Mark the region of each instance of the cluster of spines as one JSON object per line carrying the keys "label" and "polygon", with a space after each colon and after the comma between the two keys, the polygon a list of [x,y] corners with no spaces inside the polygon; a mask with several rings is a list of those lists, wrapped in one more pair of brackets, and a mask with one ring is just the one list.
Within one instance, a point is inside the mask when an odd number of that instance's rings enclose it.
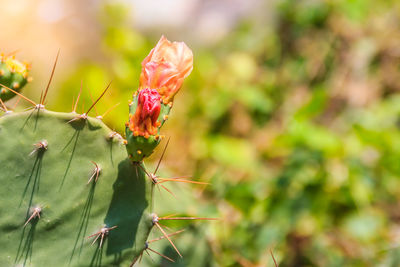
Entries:
{"label": "cluster of spines", "polygon": [[[159,217],[156,213],[152,213],[151,218],[153,227],[155,227],[161,232],[162,236],[156,239],[146,242],[144,248],[142,252],[139,256],[135,258],[131,265],[132,266],[139,258],[139,262],[140,261],[144,252],[145,252],[150,256],[147,250],[157,254],[162,257],[170,261],[175,262],[172,259],[154,250],[149,247],[149,243],[151,243],[166,238],[171,245],[180,257],[182,257],[182,255],[176,246],[170,238],[170,237],[178,234],[184,231],[182,230],[169,234],[167,234],[160,223],[160,221],[167,220],[218,220],[215,218],[187,217],[176,217],[175,214],[162,217]],[[157,172],[160,166],[162,160],[168,147],[170,139],[168,139],[153,173],[146,170],[143,166],[142,162],[136,162],[137,166],[139,166],[146,175],[150,180],[153,187],[159,185],[168,192],[172,195],[175,196],[169,189],[161,184],[167,182],[179,182],[203,185],[208,185],[208,183],[195,181],[187,179],[190,176],[184,176],[169,178],[163,178],[158,176]]]}

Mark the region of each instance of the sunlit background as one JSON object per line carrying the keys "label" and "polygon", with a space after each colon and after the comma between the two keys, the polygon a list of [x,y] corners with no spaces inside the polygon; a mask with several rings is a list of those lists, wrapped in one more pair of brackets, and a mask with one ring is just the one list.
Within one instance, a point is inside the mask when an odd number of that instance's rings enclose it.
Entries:
{"label": "sunlit background", "polygon": [[[158,243],[154,248],[178,262],[172,264],[154,254],[153,259],[146,257],[142,266],[274,266],[270,251],[280,266],[400,266],[400,2],[395,0],[382,1],[362,0],[142,0],[122,1],[0,0],[1,50],[5,53],[15,53],[18,59],[31,62],[33,80],[22,92],[36,101],[47,84],[57,52],[61,51],[46,107],[53,110],[70,112],[82,82],[83,94],[78,110],[83,110],[112,81],[111,89],[92,112],[99,115],[120,102],[104,119],[110,127],[122,133],[128,117],[127,102],[137,87],[141,61],[164,33],[170,40],[185,42],[194,52],[194,70],[175,99],[174,109],[162,132],[172,138],[159,174],[166,176],[191,175],[195,180],[210,182],[209,186],[169,185],[176,198],[165,191],[157,192],[156,211],[161,214],[175,213],[220,218],[218,222],[202,222],[170,224],[173,229],[187,228],[175,241],[185,258],[179,259],[167,241]],[[149,160],[155,165],[161,154],[160,148]],[[28,107],[21,101],[17,109]],[[16,99],[7,104],[12,107]]]}

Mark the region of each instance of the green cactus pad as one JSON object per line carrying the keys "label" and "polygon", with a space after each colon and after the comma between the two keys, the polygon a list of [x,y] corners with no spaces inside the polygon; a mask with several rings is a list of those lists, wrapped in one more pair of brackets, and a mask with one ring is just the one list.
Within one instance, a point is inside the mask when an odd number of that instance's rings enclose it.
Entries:
{"label": "green cactus pad", "polygon": [[[0,84],[4,85],[18,92],[25,86],[28,81],[28,66],[16,60],[12,57],[0,56]],[[0,100],[6,101],[10,99],[16,95],[9,90],[5,88],[0,88]]]}
{"label": "green cactus pad", "polygon": [[[161,139],[156,136],[151,136],[148,138],[141,136],[135,136],[127,125],[126,132],[125,130],[127,143],[126,148],[130,159],[134,162],[139,162],[152,154],[159,143]],[[171,105],[166,105],[161,102],[161,108],[158,120],[161,124],[158,128],[158,136],[160,133],[160,129],[163,125],[167,119],[171,109]],[[133,96],[133,100],[129,107],[129,113],[134,115],[136,110],[138,101],[138,96],[137,94]]]}
{"label": "green cactus pad", "polygon": [[[152,184],[139,166],[127,159],[125,148],[118,136],[113,137],[112,131],[98,119],[91,118],[72,121],[77,115],[72,113],[57,113],[44,110],[34,110],[22,113],[8,114],[0,117],[0,194],[2,198],[0,205],[1,218],[0,223],[0,266],[129,266],[130,262],[142,252],[152,226],[152,218],[150,213]],[[107,232],[100,247],[101,237],[92,245],[93,241],[102,227],[117,227]],[[36,206],[41,208],[40,219],[36,216],[24,226]],[[94,162],[100,167],[98,178],[96,170]],[[90,176],[93,180],[87,185]]]}

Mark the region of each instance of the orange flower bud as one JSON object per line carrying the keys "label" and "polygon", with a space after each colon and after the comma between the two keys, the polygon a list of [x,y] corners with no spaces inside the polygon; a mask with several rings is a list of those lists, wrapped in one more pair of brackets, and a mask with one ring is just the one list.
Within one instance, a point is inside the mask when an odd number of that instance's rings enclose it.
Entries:
{"label": "orange flower bud", "polygon": [[184,79],[189,75],[193,68],[193,55],[191,50],[182,42],[169,42],[163,35],[157,44],[154,49],[153,48],[148,56],[142,61],[142,71],[140,77],[140,89],[147,88],[156,89],[161,96],[164,104],[167,104],[172,101],[174,96],[181,87]]}
{"label": "orange flower bud", "polygon": [[135,136],[141,135],[147,138],[151,135],[157,135],[157,129],[160,125],[160,122],[157,121],[161,109],[160,96],[158,92],[154,89],[145,88],[145,89],[139,91],[138,98],[138,102],[135,114],[130,114],[129,129],[133,132]]}

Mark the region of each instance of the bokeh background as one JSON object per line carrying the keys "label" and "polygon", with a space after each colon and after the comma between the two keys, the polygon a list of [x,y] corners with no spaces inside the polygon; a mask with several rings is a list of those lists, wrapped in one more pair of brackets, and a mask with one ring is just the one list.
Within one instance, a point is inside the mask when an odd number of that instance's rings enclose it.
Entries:
{"label": "bokeh background", "polygon": [[[92,115],[102,114],[111,106],[121,103],[104,118],[110,127],[122,133],[128,117],[127,102],[137,87],[141,61],[164,33],[170,40],[185,41],[194,54],[194,69],[176,98],[169,122],[163,128],[163,133],[172,138],[159,172],[163,176],[191,175],[195,180],[210,182],[209,186],[169,185],[176,198],[163,190],[157,193],[156,209],[162,216],[173,213],[221,218],[218,222],[182,222],[168,225],[171,232],[185,227],[185,232],[173,238],[185,258],[179,259],[165,239],[151,247],[178,261],[171,263],[154,254],[143,258],[142,266],[274,266],[271,250],[280,266],[400,266],[400,2],[396,0],[377,1],[369,0],[138,0],[127,1],[28,0],[0,0],[1,49],[5,54],[17,50],[17,57],[31,62],[34,81],[24,89],[24,94],[36,100],[47,83],[57,51],[62,51],[49,94],[47,108],[60,111],[71,111],[72,100],[77,97],[82,80],[83,94],[78,111],[91,104],[90,93],[96,97],[112,79],[112,88],[101,101]],[[161,147],[149,160],[155,166],[161,153]],[[17,109],[25,108],[22,101]]]}

